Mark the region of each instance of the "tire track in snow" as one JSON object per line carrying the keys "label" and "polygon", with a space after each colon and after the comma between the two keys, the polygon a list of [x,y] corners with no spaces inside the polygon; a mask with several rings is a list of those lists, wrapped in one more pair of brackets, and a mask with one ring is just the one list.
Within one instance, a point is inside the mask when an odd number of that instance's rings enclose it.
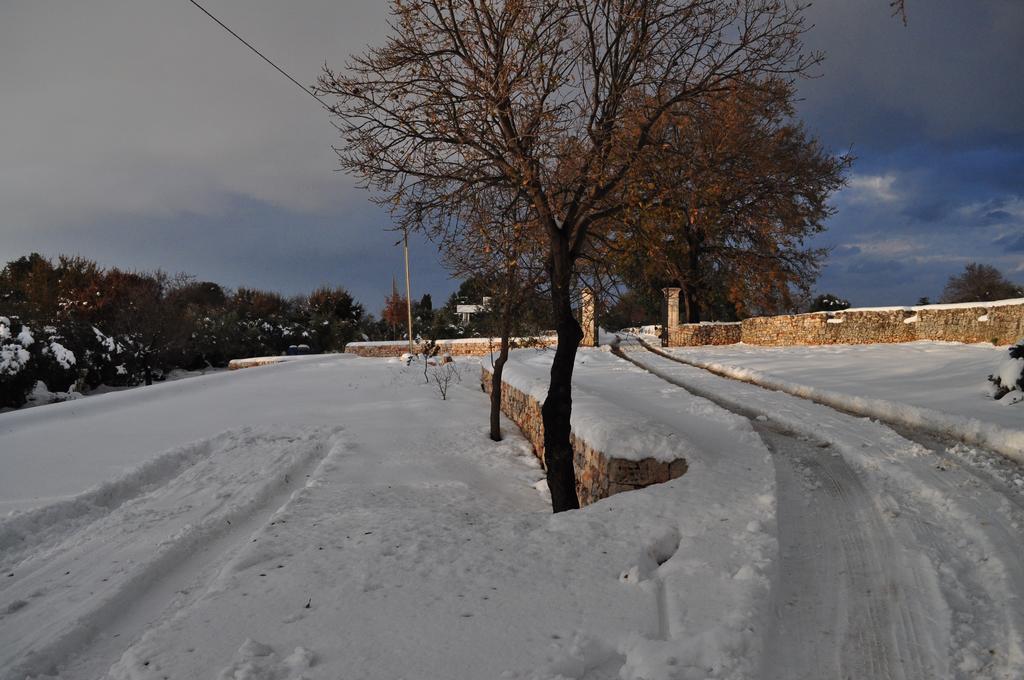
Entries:
{"label": "tire track in snow", "polygon": [[157,619],[184,606],[200,592],[219,564],[301,487],[307,472],[327,455],[338,429],[291,432],[269,429],[247,428],[214,437],[207,453],[157,485],[147,485],[139,495],[125,500],[89,523],[73,526],[57,543],[23,559],[13,576],[5,578],[0,594],[0,679],[9,680],[61,672],[69,679],[100,676],[149,623],[154,611]]}
{"label": "tire track in snow", "polygon": [[[1017,472],[1004,469],[1014,464],[998,454],[969,449],[942,436],[898,426],[898,434],[884,425],[794,395],[782,394],[723,377],[718,377],[649,347],[659,365],[675,361],[677,370],[668,369],[706,388],[718,384],[734,406],[760,409],[809,435],[835,441],[840,451],[870,485],[879,514],[896,537],[898,555],[910,568],[903,578],[907,592],[938,593],[940,598],[930,606],[931,613],[920,612],[934,631],[944,627],[946,642],[937,649],[946,656],[935,677],[1016,679],[1024,676],[1024,508],[1019,491],[1008,480],[1017,479]],[[924,628],[903,615],[899,623],[915,640]],[[910,651],[928,648],[927,640],[918,639]]]}
{"label": "tire track in snow", "polygon": [[825,677],[921,680],[942,677],[934,643],[925,643],[918,633],[929,613],[912,601],[913,583],[906,583],[912,570],[899,556],[900,539],[892,530],[856,471],[822,439],[815,441],[773,421],[765,421],[758,408],[728,400],[712,390],[696,388],[691,382],[678,381],[619,350],[617,354],[668,382],[710,400],[730,411],[748,417],[773,454],[778,486],[778,530],[780,553],[772,604],[776,620],[766,636],[761,673],[768,680],[812,680]]}
{"label": "tire track in snow", "polygon": [[118,478],[99,485],[76,496],[33,509],[14,513],[0,520],[0,568],[4,573],[17,572],[21,559],[38,559],[51,553],[52,549],[74,532],[114,511],[123,504],[164,484],[211,453],[229,433],[223,433],[215,437],[194,442],[161,453]]}

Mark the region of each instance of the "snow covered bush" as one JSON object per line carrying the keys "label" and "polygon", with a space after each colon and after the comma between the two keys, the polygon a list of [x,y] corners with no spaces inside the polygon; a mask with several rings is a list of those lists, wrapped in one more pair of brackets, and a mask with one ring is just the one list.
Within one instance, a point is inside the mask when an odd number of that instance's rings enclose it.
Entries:
{"label": "snow covered bush", "polygon": [[25,403],[28,395],[35,386],[36,380],[30,348],[34,343],[33,335],[27,327],[13,322],[9,318],[0,316],[0,407],[20,407]]}
{"label": "snow covered bush", "polygon": [[835,295],[831,294],[821,294],[814,298],[811,303],[809,310],[810,312],[833,311],[840,311],[850,308],[850,302]]}
{"label": "snow covered bush", "polygon": [[994,398],[1010,404],[1024,401],[1024,338],[1015,345],[1009,348],[1009,358],[1000,363],[995,373],[989,376],[989,381],[994,385],[993,394]]}
{"label": "snow covered bush", "polygon": [[140,371],[136,355],[123,339],[107,335],[95,327],[90,327],[88,334],[81,340],[85,347],[84,352],[86,359],[86,372],[85,381],[91,389],[100,385],[121,386],[136,384],[139,380]]}
{"label": "snow covered bush", "polygon": [[37,379],[43,382],[51,392],[67,392],[76,382],[78,377],[77,358],[74,352],[65,346],[66,340],[63,336],[57,334],[56,328],[49,326],[43,329],[47,337],[45,341],[37,343],[34,348],[36,375]]}

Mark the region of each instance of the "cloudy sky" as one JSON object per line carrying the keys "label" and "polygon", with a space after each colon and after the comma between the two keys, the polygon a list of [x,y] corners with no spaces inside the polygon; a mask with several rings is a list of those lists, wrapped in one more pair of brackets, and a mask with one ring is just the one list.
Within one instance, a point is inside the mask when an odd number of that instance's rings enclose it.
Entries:
{"label": "cloudy sky", "polygon": [[[324,110],[185,0],[3,0],[0,17],[0,263],[31,252],[81,254],[107,266],[187,272],[231,286],[255,286],[297,294],[324,283],[344,285],[376,312],[395,275],[401,280],[401,254],[387,217],[337,167],[331,146],[338,138]],[[834,248],[817,289],[837,293],[860,305],[914,303],[921,295],[937,298],[947,277],[971,261],[988,262],[1024,283],[1024,0],[908,0],[909,26],[889,17],[888,0],[818,0],[809,12],[808,47],[828,52],[819,78],[800,82],[801,114],[811,131],[837,152],[851,150],[857,158],[848,187],[835,198],[838,212],[819,243]],[[304,83],[313,83],[325,62],[335,66],[387,32],[384,0],[205,0],[204,5]],[[455,286],[439,267],[431,245],[413,242],[413,296],[426,292],[444,298]]]}

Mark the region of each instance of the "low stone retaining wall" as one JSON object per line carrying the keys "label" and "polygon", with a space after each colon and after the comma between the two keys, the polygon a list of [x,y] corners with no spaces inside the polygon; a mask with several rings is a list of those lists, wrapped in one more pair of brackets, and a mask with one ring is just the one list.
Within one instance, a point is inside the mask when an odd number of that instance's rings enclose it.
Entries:
{"label": "low stone retaining wall", "polygon": [[990,342],[996,345],[1013,344],[1024,336],[1024,300],[1008,300],[989,303],[973,303],[873,309],[850,309],[841,311],[748,318],[737,324],[684,324],[671,329],[668,336],[668,346],[720,345],[738,342],[766,346],[897,343],[924,340],[947,341],[968,343]]}
{"label": "low stone retaining wall", "polygon": [[[454,356],[483,356],[500,350],[500,339],[472,338],[470,339],[445,339],[436,341],[439,355],[448,354]],[[408,341],[382,341],[380,342],[352,342],[345,346],[345,353],[371,358],[398,357],[408,352]],[[542,338],[514,338],[510,342],[512,348],[532,346],[553,346],[558,343],[554,337]],[[423,350],[423,344],[414,344],[414,351],[418,353]]]}
{"label": "low stone retaining wall", "polygon": [[[577,494],[582,507],[617,493],[638,489],[680,477],[688,470],[686,459],[682,459],[666,462],[650,458],[635,460],[617,458],[612,454],[597,450],[581,438],[573,431],[570,436],[577,480]],[[502,412],[517,425],[530,442],[539,460],[544,464],[544,450],[541,405],[536,399],[503,381],[501,405]],[[481,372],[481,386],[490,395],[492,374],[489,366],[483,364]]]}
{"label": "low stone retaining wall", "polygon": [[229,361],[228,370],[237,370],[280,363],[286,360],[282,357],[256,357],[258,358],[237,359]]}

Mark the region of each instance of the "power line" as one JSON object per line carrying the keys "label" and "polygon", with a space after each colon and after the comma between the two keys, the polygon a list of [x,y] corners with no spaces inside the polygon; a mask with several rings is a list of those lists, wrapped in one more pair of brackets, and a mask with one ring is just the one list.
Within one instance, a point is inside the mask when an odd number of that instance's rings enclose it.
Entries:
{"label": "power line", "polygon": [[285,71],[224,23],[212,14],[195,0],[188,0],[202,11],[209,17],[242,43],[292,82],[304,92],[317,101],[322,106],[330,112],[330,106]]}

